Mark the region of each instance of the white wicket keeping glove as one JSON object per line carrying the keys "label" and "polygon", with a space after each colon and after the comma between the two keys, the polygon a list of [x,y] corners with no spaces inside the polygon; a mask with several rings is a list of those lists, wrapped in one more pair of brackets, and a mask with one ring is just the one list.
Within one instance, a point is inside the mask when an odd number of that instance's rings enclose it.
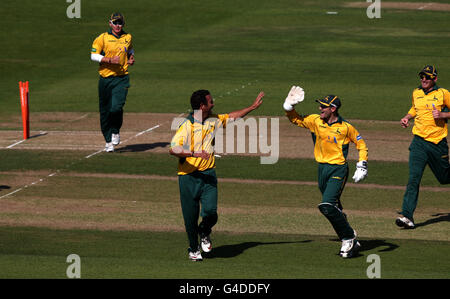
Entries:
{"label": "white wicket keeping glove", "polygon": [[284,110],[289,111],[293,110],[294,106],[304,100],[304,91],[301,87],[297,86],[292,86],[292,87],[287,96],[283,105]]}
{"label": "white wicket keeping glove", "polygon": [[356,165],[356,170],[353,177],[353,180],[357,183],[365,179],[367,175],[368,172],[367,167],[367,161],[359,161]]}

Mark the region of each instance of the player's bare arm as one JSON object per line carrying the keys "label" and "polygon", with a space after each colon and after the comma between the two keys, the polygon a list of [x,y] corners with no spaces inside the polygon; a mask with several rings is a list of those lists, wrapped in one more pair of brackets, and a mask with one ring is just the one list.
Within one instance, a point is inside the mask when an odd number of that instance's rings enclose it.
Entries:
{"label": "player's bare arm", "polygon": [[400,123],[403,128],[407,128],[409,125],[409,121],[414,118],[412,115],[408,114],[404,116],[400,121]]}
{"label": "player's bare arm", "polygon": [[185,149],[181,146],[178,146],[170,148],[169,152],[170,154],[180,158],[194,157],[196,158],[209,159],[210,154],[207,152],[203,150],[200,152],[192,152]]}
{"label": "player's bare arm", "polygon": [[103,56],[99,54],[93,54],[95,53],[91,54],[91,60],[97,62],[105,63],[110,64],[119,64],[120,62],[120,58],[119,56],[109,57]]}
{"label": "player's bare arm", "polygon": [[252,105],[243,109],[235,111],[229,113],[229,119],[233,119],[232,120],[244,117],[245,116],[249,113],[258,108],[262,103],[263,102],[262,99],[263,98],[265,94],[261,91],[255,100]]}
{"label": "player's bare arm", "polygon": [[438,110],[434,107],[433,111],[432,109],[433,118],[436,119],[449,119],[450,117],[450,112],[443,112]]}
{"label": "player's bare arm", "polygon": [[119,56],[116,56],[112,57],[104,57],[102,58],[102,62],[108,63],[111,64],[119,64],[120,62],[120,58]]}

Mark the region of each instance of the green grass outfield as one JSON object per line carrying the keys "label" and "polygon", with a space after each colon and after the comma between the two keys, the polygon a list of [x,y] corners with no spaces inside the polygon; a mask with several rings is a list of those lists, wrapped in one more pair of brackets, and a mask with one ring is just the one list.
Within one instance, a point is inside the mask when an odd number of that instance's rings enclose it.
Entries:
{"label": "green grass outfield", "polygon": [[2,271],[2,278],[66,278],[66,270],[71,263],[66,262],[67,256],[74,253],[80,255],[81,265],[81,278],[164,278],[215,279],[219,278],[238,279],[287,279],[310,278],[367,278],[367,268],[372,264],[366,260],[370,254],[376,254],[380,257],[382,278],[448,278],[449,261],[446,257],[450,252],[448,242],[377,239],[360,240],[364,248],[358,258],[343,260],[335,254],[338,242],[322,236],[267,234],[241,234],[219,233],[214,234],[215,248],[202,263],[193,263],[180,258],[186,254],[184,250],[184,233],[168,232],[129,232],[70,230],[56,230],[25,227],[12,228],[2,227],[0,231],[2,242],[0,246],[0,263]]}
{"label": "green grass outfield", "polygon": [[[450,89],[450,65],[448,29],[448,11],[382,9],[381,19],[369,19],[364,8],[344,8],[345,1],[328,0],[312,1],[280,0],[237,1],[150,1],[138,0],[128,3],[116,0],[104,1],[82,1],[80,20],[66,17],[67,2],[63,1],[41,0],[2,1],[4,27],[2,32],[5,43],[0,61],[0,71],[5,75],[0,82],[1,115],[19,112],[19,94],[18,81],[30,80],[31,103],[29,111],[97,111],[97,64],[90,60],[90,50],[94,38],[108,29],[107,20],[113,10],[121,10],[126,18],[126,30],[133,34],[136,53],[136,65],[130,68],[132,85],[125,110],[131,112],[184,112],[189,108],[188,99],[193,91],[200,88],[208,88],[221,103],[222,111],[231,111],[251,102],[260,90],[266,91],[265,103],[258,112],[262,115],[282,115],[281,104],[292,84],[300,84],[306,91],[306,100],[302,105],[305,112],[316,111],[315,99],[331,93],[339,95],[343,100],[342,114],[347,118],[398,120],[409,110],[411,91],[419,84],[417,73],[426,64],[435,64],[439,71],[439,84]],[[330,16],[329,11],[339,13]]]}

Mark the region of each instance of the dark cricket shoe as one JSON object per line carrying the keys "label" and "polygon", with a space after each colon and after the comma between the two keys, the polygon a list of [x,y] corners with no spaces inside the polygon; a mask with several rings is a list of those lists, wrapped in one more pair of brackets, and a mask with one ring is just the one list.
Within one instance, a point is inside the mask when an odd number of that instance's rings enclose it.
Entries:
{"label": "dark cricket shoe", "polygon": [[409,219],[405,217],[398,217],[395,222],[397,226],[402,227],[406,229],[414,229],[415,227],[414,222]]}
{"label": "dark cricket shoe", "polygon": [[201,238],[201,247],[203,251],[204,252],[208,253],[209,252],[212,250],[212,243],[209,235],[202,237]]}

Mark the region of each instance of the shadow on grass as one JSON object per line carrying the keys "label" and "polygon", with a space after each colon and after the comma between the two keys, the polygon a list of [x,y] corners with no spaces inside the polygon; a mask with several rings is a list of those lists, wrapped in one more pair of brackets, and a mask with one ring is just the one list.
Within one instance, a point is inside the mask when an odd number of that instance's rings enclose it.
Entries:
{"label": "shadow on grass", "polygon": [[28,139],[36,138],[42,136],[44,136],[48,134],[47,132],[41,132],[39,133],[28,137]]}
{"label": "shadow on grass", "polygon": [[6,185],[0,185],[0,191],[3,190],[11,189],[11,187]]}
{"label": "shadow on grass", "polygon": [[124,147],[116,149],[115,151],[120,153],[125,152],[142,152],[156,148],[161,147],[163,148],[170,144],[167,142],[155,142],[157,143],[145,144],[136,144],[128,145]]}
{"label": "shadow on grass", "polygon": [[432,218],[420,223],[416,223],[415,226],[416,228],[419,227],[428,225],[440,222],[447,221],[445,222],[450,222],[450,213],[440,213],[436,214],[430,215],[438,218]]}
{"label": "shadow on grass", "polygon": [[246,250],[257,246],[266,245],[290,244],[299,243],[308,243],[313,241],[311,240],[303,240],[305,241],[285,242],[245,242],[237,244],[229,245],[225,245],[215,248],[209,253],[202,253],[205,258],[230,258],[235,257],[241,254]]}
{"label": "shadow on grass", "polygon": [[398,248],[399,247],[398,245],[393,243],[387,242],[384,240],[360,240],[361,246],[360,252],[371,250],[381,247],[386,247],[382,249],[377,250],[380,252],[385,252],[392,251]]}
{"label": "shadow on grass", "polygon": [[[376,240],[362,240],[358,239],[359,243],[360,242],[361,246],[359,250],[353,257],[354,258],[364,256],[360,253],[363,252],[373,250],[379,248],[383,248],[378,250],[378,252],[387,252],[392,251],[400,247],[396,244],[388,242],[384,240],[374,239]],[[333,239],[333,241],[340,241],[337,239]]]}

